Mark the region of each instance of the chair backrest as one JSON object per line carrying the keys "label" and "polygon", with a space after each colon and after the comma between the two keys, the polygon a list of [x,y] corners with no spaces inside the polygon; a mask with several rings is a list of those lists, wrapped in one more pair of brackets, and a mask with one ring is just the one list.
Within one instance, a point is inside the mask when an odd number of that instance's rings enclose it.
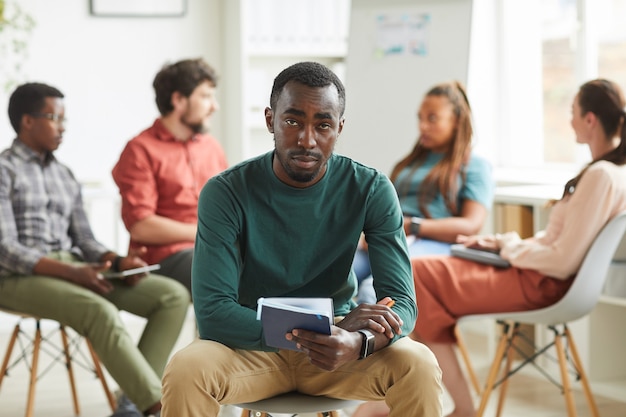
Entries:
{"label": "chair backrest", "polygon": [[575,320],[584,316],[591,312],[599,300],[605,282],[615,253],[623,239],[626,232],[626,211],[618,214],[605,225],[594,240],[586,255],[570,288],[563,298],[551,306],[535,310],[520,312],[485,314],[475,315],[463,317],[463,320],[474,318],[486,318],[490,317],[505,320],[518,320],[522,322],[527,322],[549,324],[559,324]]}

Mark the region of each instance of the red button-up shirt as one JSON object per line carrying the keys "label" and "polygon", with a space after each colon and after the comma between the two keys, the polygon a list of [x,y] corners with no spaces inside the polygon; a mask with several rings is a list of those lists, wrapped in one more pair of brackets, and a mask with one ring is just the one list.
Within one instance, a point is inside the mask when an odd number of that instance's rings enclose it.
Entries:
{"label": "red button-up shirt", "polygon": [[[199,194],[207,180],[227,168],[227,161],[222,147],[216,139],[206,134],[197,134],[189,141],[177,141],[158,118],[153,125],[128,142],[112,172],[113,178],[119,189],[122,202],[122,218],[128,231],[138,221],[152,215],[158,215],[182,222],[197,224],[197,210]],[[193,247],[194,241],[184,241],[162,245],[149,245],[131,240],[130,247],[146,246],[148,251],[144,259],[150,264],[159,262],[163,259],[181,250]]]}

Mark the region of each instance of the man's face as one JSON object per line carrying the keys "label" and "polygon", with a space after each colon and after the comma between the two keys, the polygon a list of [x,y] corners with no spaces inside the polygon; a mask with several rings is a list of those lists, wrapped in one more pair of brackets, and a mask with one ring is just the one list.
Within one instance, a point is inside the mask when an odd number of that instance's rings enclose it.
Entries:
{"label": "man's face", "polygon": [[338,137],[343,128],[344,120],[340,113],[340,104],[337,90],[334,85],[323,87],[309,87],[301,83],[290,81],[284,87],[277,101],[275,109],[266,108],[265,112],[266,124],[269,131],[274,134],[275,146],[275,154],[273,162],[273,171],[281,181],[288,185],[299,188],[305,188],[318,182],[323,176],[326,170],[328,160],[332,154]]}
{"label": "man's face", "polygon": [[215,87],[209,81],[205,81],[196,87],[190,96],[183,99],[184,107],[181,113],[181,123],[188,127],[195,133],[200,133],[208,131],[210,127],[210,119],[213,113],[220,108],[215,96]]}
{"label": "man's face", "polygon": [[65,112],[64,103],[62,98],[52,97],[47,97],[43,107],[39,112],[22,116],[22,120],[19,137],[28,147],[41,154],[55,151],[61,143],[64,130]]}

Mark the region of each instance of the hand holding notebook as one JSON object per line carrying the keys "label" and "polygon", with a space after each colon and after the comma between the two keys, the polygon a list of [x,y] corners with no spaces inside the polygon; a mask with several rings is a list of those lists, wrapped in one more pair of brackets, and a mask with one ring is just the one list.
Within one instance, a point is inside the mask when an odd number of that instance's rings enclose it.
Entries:
{"label": "hand holding notebook", "polygon": [[266,344],[273,347],[292,350],[299,350],[294,342],[286,339],[285,335],[295,329],[302,329],[330,335],[334,318],[332,298],[303,298],[273,297],[258,299],[257,320],[261,320]]}

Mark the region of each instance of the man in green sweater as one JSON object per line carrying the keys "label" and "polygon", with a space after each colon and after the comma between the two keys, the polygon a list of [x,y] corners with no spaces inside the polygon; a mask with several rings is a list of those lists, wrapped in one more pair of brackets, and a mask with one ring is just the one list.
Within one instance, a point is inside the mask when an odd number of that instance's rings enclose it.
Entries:
{"label": "man in green sweater", "polygon": [[[192,271],[192,293],[200,338],[171,358],[163,378],[163,417],[217,416],[221,405],[254,401],[295,390],[308,394],[363,400],[386,400],[394,417],[441,416],[441,372],[433,355],[425,346],[404,336],[410,334],[417,316],[414,286],[404,233],[402,215],[395,190],[389,180],[378,171],[332,152],[344,125],[345,89],[336,75],[325,66],[308,61],[289,66],[276,77],[265,114],[267,129],[274,135],[275,151],[241,163],[209,180],[202,191],[199,202],[198,227]],[[332,297],[337,320],[329,336],[296,328],[284,337],[296,342],[301,351],[279,350],[265,344],[261,323],[255,316],[259,297]],[[378,303],[358,306],[353,301],[357,283],[351,265],[361,232],[366,235]]]}

